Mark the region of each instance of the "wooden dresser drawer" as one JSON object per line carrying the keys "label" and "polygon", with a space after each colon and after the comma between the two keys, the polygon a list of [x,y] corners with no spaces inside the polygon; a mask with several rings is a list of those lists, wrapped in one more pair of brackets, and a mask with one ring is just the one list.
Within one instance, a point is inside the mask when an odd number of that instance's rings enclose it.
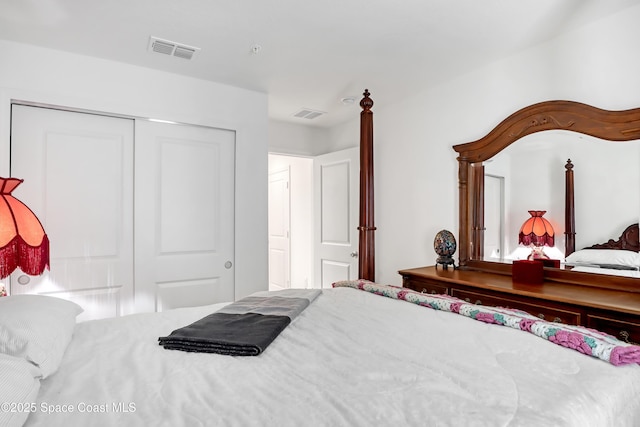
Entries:
{"label": "wooden dresser drawer", "polygon": [[579,310],[572,311],[571,309],[555,307],[547,304],[543,301],[539,302],[535,300],[528,301],[511,298],[507,295],[494,295],[458,289],[453,288],[451,295],[473,304],[500,307],[509,308],[522,310],[541,319],[549,321],[575,325],[581,324],[582,316]]}
{"label": "wooden dresser drawer", "polygon": [[621,289],[596,286],[586,286],[561,282],[549,278],[540,285],[533,285],[514,282],[509,272],[494,272],[461,268],[446,270],[433,266],[399,270],[404,286],[420,292],[430,293],[447,294],[478,305],[495,306],[522,310],[547,321],[586,326],[607,333],[624,341],[640,344],[640,292],[636,289]]}
{"label": "wooden dresser drawer", "polygon": [[637,320],[639,323],[632,321],[628,321],[620,319],[616,319],[606,316],[608,315],[589,314],[587,317],[587,326],[594,329],[607,333],[623,341],[640,345],[640,319]]}
{"label": "wooden dresser drawer", "polygon": [[435,294],[449,294],[449,288],[443,282],[439,282],[427,280],[415,277],[403,276],[403,287],[409,288],[422,293]]}

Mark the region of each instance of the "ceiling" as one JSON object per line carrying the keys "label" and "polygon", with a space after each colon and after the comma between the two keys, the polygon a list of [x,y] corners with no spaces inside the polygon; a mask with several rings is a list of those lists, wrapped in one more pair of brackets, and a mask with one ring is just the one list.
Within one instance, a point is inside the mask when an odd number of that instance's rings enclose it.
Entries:
{"label": "ceiling", "polygon": [[[0,39],[26,43],[158,69],[267,93],[270,119],[328,128],[352,117],[365,87],[371,91],[373,101],[390,104],[445,79],[552,38],[565,31],[600,17],[639,4],[640,0],[321,0],[314,1],[282,0],[0,0]],[[149,52],[150,36],[200,48],[192,60]],[[314,119],[296,118],[294,114],[304,108],[327,113]],[[340,99],[354,97],[355,104],[345,105]]]}

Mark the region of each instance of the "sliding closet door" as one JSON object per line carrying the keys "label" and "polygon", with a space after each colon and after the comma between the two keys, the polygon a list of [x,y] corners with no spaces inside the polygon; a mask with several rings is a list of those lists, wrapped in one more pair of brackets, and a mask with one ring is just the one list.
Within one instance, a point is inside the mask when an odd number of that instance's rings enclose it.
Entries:
{"label": "sliding closet door", "polygon": [[15,197],[27,204],[39,217],[50,239],[51,268],[41,276],[31,277],[17,271],[11,277],[11,294],[36,293],[58,296],[75,301],[85,308],[80,320],[117,316],[131,312],[133,305],[133,148],[134,120],[13,104],[11,138],[11,175],[25,180],[14,192]]}
{"label": "sliding closet door", "polygon": [[136,120],[135,181],[135,259],[136,307],[138,311],[161,311],[177,307],[201,305],[234,300],[234,215],[235,133],[228,130]]}

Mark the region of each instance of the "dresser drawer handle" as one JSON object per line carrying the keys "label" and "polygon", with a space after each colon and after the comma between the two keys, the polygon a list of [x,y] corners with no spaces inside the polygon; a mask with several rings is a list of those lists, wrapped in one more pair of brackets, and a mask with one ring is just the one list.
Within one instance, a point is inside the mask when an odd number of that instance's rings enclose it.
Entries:
{"label": "dresser drawer handle", "polygon": [[470,299],[471,298],[465,298],[465,301],[469,303],[471,302]]}
{"label": "dresser drawer handle", "polygon": [[629,332],[625,331],[626,330],[622,330],[619,332],[619,336],[624,342],[629,343],[629,340],[630,336]]}
{"label": "dresser drawer handle", "polygon": [[423,293],[423,294],[428,292],[426,288],[422,288],[421,293]]}
{"label": "dresser drawer handle", "polygon": [[482,305],[482,301],[478,299],[477,301],[476,299],[475,305]]}
{"label": "dresser drawer handle", "polygon": [[[557,323],[563,323],[563,320],[559,317],[555,317],[552,322]],[[543,313],[539,313],[537,317],[538,317],[543,320],[545,320],[545,315]]]}

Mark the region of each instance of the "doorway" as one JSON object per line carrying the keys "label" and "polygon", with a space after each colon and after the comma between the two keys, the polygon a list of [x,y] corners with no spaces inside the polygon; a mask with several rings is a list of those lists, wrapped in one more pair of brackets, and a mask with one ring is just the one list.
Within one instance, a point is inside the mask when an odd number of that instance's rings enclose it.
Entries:
{"label": "doorway", "polygon": [[358,242],[357,237],[359,165],[359,150],[357,147],[313,157],[304,157],[282,154],[269,154],[269,290],[292,288],[329,288],[332,282],[339,280],[356,279],[358,274],[357,259]]}
{"label": "doorway", "polygon": [[495,175],[485,174],[485,213],[484,254],[487,259],[503,260],[505,256],[504,251],[504,190],[504,177]]}
{"label": "doorway", "polygon": [[313,252],[313,158],[278,154],[268,154],[269,188],[269,290],[277,290],[289,288],[313,288],[312,260]]}

